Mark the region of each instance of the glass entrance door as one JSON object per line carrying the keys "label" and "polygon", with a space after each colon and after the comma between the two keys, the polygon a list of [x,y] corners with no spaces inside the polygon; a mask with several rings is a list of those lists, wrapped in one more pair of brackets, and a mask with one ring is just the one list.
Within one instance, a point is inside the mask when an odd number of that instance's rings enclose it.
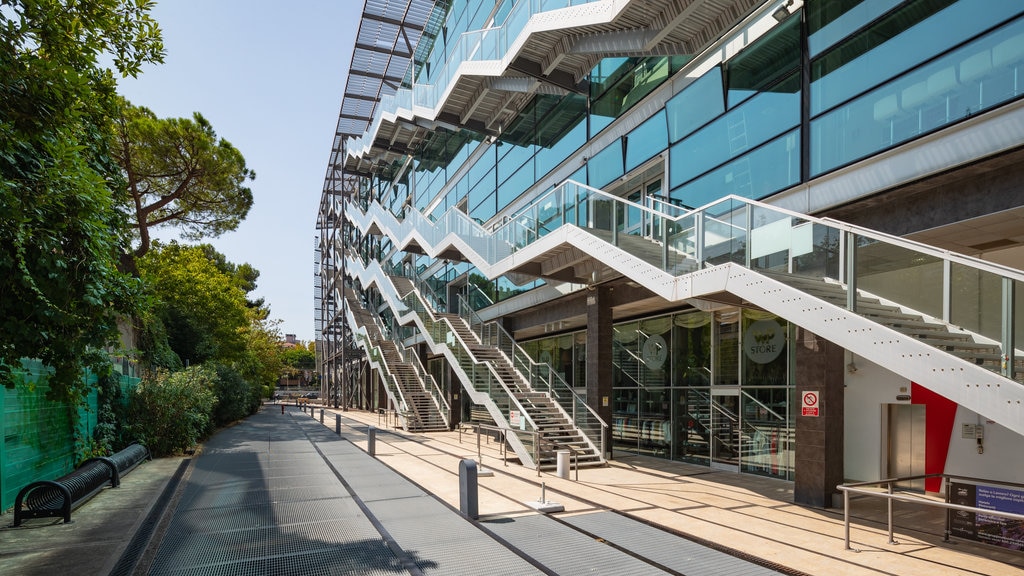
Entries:
{"label": "glass entrance door", "polygon": [[738,471],[740,459],[740,449],[741,429],[739,415],[739,401],[738,390],[734,390],[723,393],[713,393],[711,405],[711,465],[715,468]]}
{"label": "glass entrance door", "polygon": [[[619,229],[620,233],[647,237],[651,237],[658,231],[651,229],[653,222],[640,207],[629,205],[618,215]],[[661,194],[661,180],[657,179],[644,181],[640,185],[630,189],[625,196],[626,200],[637,205],[647,207],[651,206],[650,198]]]}

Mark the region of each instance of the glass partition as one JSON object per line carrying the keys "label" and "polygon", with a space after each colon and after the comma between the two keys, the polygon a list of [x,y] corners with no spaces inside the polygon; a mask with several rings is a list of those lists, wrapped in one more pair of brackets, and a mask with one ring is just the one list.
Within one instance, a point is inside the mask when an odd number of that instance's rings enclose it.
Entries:
{"label": "glass partition", "polygon": [[942,318],[943,286],[943,263],[939,257],[926,254],[901,246],[858,235],[856,239],[855,263],[857,288],[915,311],[936,318]]}

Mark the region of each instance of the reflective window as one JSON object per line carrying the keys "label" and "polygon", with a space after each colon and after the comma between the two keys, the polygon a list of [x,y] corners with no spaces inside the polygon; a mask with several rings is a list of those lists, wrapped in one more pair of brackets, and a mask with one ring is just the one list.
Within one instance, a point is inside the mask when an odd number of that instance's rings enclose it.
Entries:
{"label": "reflective window", "polygon": [[539,179],[571,155],[586,142],[586,123],[582,114],[565,134],[560,137],[548,148],[540,148],[536,156],[536,172]]}
{"label": "reflective window", "polygon": [[617,140],[610,145],[590,158],[587,165],[588,171],[588,182],[591,187],[601,188],[624,174],[623,160],[621,140]]}
{"label": "reflective window", "polygon": [[811,114],[815,115],[832,107],[864,90],[923,62],[951,46],[958,44],[1024,10],[1024,3],[1014,1],[962,0],[942,10],[951,0],[910,2],[862,32],[846,40],[812,63],[811,94]]}
{"label": "reflective window", "polygon": [[499,185],[498,192],[498,205],[503,207],[508,205],[535,183],[535,179],[532,158],[514,174]]}
{"label": "reflective window", "polygon": [[800,86],[799,75],[793,75],[786,81],[777,85],[770,91],[761,93],[742,106],[730,112],[671,148],[670,157],[670,181],[672,187],[677,187],[698,175],[730,159],[741,155],[765,141],[799,124]]}
{"label": "reflective window", "polygon": [[[470,207],[469,214],[478,221],[482,222],[486,221],[495,215],[497,210],[496,199],[496,192],[492,184],[482,183],[470,191]],[[473,201],[477,195],[481,198],[474,206]]]}
{"label": "reflective window", "polygon": [[829,2],[814,2],[804,5],[807,15],[809,34],[808,42],[810,56],[814,57],[823,51],[902,3],[905,0],[833,0]]}
{"label": "reflective window", "polygon": [[626,171],[632,170],[644,162],[665,149],[668,144],[667,130],[664,110],[661,110],[632,131],[625,137],[626,157]]}
{"label": "reflective window", "polygon": [[1020,78],[1024,68],[1024,20],[1018,20],[992,34],[964,46],[890,83],[813,120],[811,124],[811,174],[818,175],[1013,99],[1024,93],[1024,81]]}
{"label": "reflective window", "polygon": [[783,23],[777,26],[725,63],[725,71],[727,83],[727,104],[730,109],[762,90],[766,89],[773,84],[781,77],[789,74],[800,66],[800,18],[790,18]]}
{"label": "reflective window", "polygon": [[684,205],[698,207],[728,195],[733,194],[754,199],[760,199],[799,182],[799,130],[795,130],[770,143],[683,186],[672,191],[671,197]]}
{"label": "reflective window", "polygon": [[667,102],[665,108],[667,115],[670,141],[675,143],[709,121],[724,112],[725,106],[721,71],[721,67],[716,67],[709,71]]}

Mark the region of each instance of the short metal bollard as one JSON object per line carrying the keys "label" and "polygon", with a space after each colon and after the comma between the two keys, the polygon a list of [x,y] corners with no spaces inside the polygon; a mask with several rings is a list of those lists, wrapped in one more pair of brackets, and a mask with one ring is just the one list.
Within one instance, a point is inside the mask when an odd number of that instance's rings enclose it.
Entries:
{"label": "short metal bollard", "polygon": [[322,408],[320,409],[319,420],[322,425],[324,422],[324,409]]}
{"label": "short metal bollard", "polygon": [[478,487],[477,466],[476,462],[470,459],[461,459],[459,467],[460,497],[460,510],[463,515],[471,519],[475,520],[479,518],[478,497]]}
{"label": "short metal bollard", "polygon": [[376,428],[369,426],[367,430],[367,453],[371,456],[375,456],[375,438]]}
{"label": "short metal bollard", "polygon": [[285,405],[283,404],[281,404],[281,414],[284,414],[285,412]]}
{"label": "short metal bollard", "polygon": [[341,433],[341,418],[340,414],[336,414],[335,423],[335,430],[336,434],[340,435]]}

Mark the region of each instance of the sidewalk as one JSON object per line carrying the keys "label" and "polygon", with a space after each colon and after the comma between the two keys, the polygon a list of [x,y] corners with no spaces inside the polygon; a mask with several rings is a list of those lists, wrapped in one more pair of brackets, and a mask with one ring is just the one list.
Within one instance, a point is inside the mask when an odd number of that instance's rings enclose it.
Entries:
{"label": "sidewalk", "polygon": [[[568,480],[515,465],[503,466],[496,444],[482,444],[483,465],[495,473],[493,477],[480,478],[480,512],[483,517],[520,513],[528,509],[523,503],[538,499],[542,481],[549,499],[564,505],[567,511],[556,516],[563,517],[602,509],[615,510],[673,532],[736,551],[794,571],[818,575],[1003,575],[1024,575],[1024,554],[961,540],[943,541],[943,514],[937,509],[896,502],[896,545],[888,544],[884,500],[855,498],[851,507],[851,545],[856,551],[844,550],[843,509],[831,510],[804,507],[792,503],[792,483],[645,457],[620,457],[603,468],[585,468],[571,473]],[[460,458],[477,458],[475,436],[455,432],[412,435],[390,428],[376,433],[376,455],[379,460],[453,505],[458,506],[457,464]],[[365,447],[365,427],[386,425],[376,414],[351,411],[342,413],[345,434],[360,447]],[[333,423],[334,410],[326,410],[325,425]]]}
{"label": "sidewalk", "polygon": [[[5,574],[604,574],[770,574],[776,571],[791,574],[1024,574],[1024,554],[961,541],[943,543],[934,512],[897,504],[899,525],[921,527],[925,530],[897,529],[898,545],[888,545],[883,509],[869,501],[855,500],[853,544],[860,552],[844,551],[842,513],[793,505],[790,483],[641,457],[618,458],[606,467],[579,470],[565,479],[503,462],[496,444],[481,440],[481,467],[494,475],[479,477],[479,522],[469,522],[459,512],[459,462],[464,458],[477,459],[477,436],[455,432],[414,435],[390,428],[375,413],[341,412],[342,434],[336,435],[334,410],[307,412],[270,403],[259,414],[213,436],[194,459],[162,459],[146,463],[124,477],[120,489],[106,489],[73,513],[71,525],[56,519],[29,520],[22,528],[11,528],[12,513],[0,517],[0,573]],[[566,511],[546,517],[526,505],[540,499],[543,484],[547,500],[562,504]],[[368,426],[375,426],[375,457],[366,454]]]}

